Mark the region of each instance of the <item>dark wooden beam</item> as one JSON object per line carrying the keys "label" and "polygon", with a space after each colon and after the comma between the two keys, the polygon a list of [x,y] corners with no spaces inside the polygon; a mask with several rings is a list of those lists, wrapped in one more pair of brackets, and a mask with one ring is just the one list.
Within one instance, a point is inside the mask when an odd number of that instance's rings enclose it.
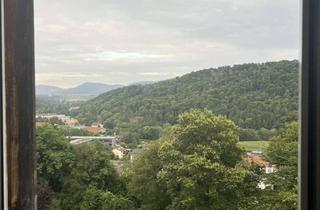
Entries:
{"label": "dark wooden beam", "polygon": [[316,0],[303,0],[303,36],[302,59],[301,88],[301,105],[300,109],[301,129],[301,140],[300,163],[300,209],[320,209],[320,1]]}
{"label": "dark wooden beam", "polygon": [[4,62],[5,102],[5,124],[6,128],[5,139],[5,143],[7,154],[7,179],[5,183],[7,185],[8,205],[8,209],[13,210],[30,210],[35,209],[35,137],[34,125],[35,123],[34,117],[35,113],[35,97],[34,48],[34,28],[33,5],[33,0],[3,0],[4,14],[4,44],[3,48],[4,58]]}
{"label": "dark wooden beam", "polygon": [[[1,109],[0,116],[0,209],[4,209],[4,201],[3,203],[4,198],[4,194],[3,181],[4,181],[3,174],[3,163],[4,159],[3,150],[3,108],[3,102],[2,98],[3,94],[2,95],[3,90],[2,85],[3,85],[3,81],[2,72],[3,74],[2,66],[3,62],[2,53],[3,50],[2,45],[2,31],[0,26],[0,66],[1,70],[0,77],[1,84],[0,85],[0,111]],[[3,23],[2,22],[2,4],[0,4],[0,23]]]}

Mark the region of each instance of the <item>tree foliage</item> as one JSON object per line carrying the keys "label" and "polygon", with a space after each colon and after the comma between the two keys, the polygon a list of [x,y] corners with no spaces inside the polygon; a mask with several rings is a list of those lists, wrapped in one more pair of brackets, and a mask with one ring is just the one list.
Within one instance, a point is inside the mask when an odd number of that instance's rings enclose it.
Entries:
{"label": "tree foliage", "polygon": [[38,158],[37,165],[37,172],[39,179],[48,182],[49,186],[55,191],[60,191],[62,187],[64,177],[69,174],[71,170],[70,166],[74,159],[71,146],[67,140],[59,130],[52,126],[37,127],[36,139],[37,141],[37,154]]}
{"label": "tree foliage", "polygon": [[71,210],[88,209],[111,209],[124,210],[133,208],[133,203],[126,198],[126,189],[125,184],[116,172],[110,161],[114,157],[111,151],[104,143],[94,143],[82,145],[72,146],[64,136],[62,131],[57,127],[49,126],[38,127],[36,136],[37,142],[38,163],[37,167],[38,179],[38,199],[39,209],[48,209],[49,207],[53,209]]}
{"label": "tree foliage", "polygon": [[[296,209],[297,203],[297,144],[298,138],[297,123],[290,124],[276,137],[272,139],[266,155],[267,160],[277,168],[276,173],[263,175],[260,167],[247,165],[243,160],[243,152],[237,145],[240,129],[235,123],[223,116],[216,115],[205,108],[204,110],[195,110],[180,114],[177,125],[165,129],[165,135],[160,140],[149,142],[144,148],[142,153],[130,165],[124,177],[120,176],[115,170],[110,160],[113,159],[113,155],[108,147],[101,143],[95,143],[71,146],[58,127],[49,126],[39,127],[37,131],[38,171],[38,199],[39,209],[85,210],[102,209],[126,210],[135,209],[147,210],[194,209],[204,210],[225,209],[280,209]],[[264,190],[257,189],[257,183],[261,180],[267,184],[273,185],[274,189],[268,188]]]}
{"label": "tree foliage", "polygon": [[126,198],[122,196],[121,195],[117,196],[110,192],[106,191],[100,190],[95,187],[90,186],[82,195],[82,199],[79,204],[79,209],[82,210],[122,210],[120,209],[127,210],[133,210],[134,208],[133,202]]}
{"label": "tree foliage", "polygon": [[160,157],[160,148],[163,141],[155,141],[150,143],[149,143],[137,160],[133,162],[130,170],[128,176],[128,185],[129,191],[132,196],[136,198],[136,202],[143,210],[147,210],[151,209],[156,210],[161,210],[165,208],[170,202],[169,196],[166,190],[166,187],[159,182],[156,176],[163,166],[163,162]]}
{"label": "tree foliage", "polygon": [[74,149],[74,155],[75,160],[71,166],[71,171],[69,175],[64,178],[64,183],[63,188],[60,194],[60,204],[63,208],[68,209],[81,209],[83,200],[87,194],[92,195],[86,190],[89,188],[96,189],[107,194],[104,195],[108,195],[116,197],[116,194],[124,193],[125,189],[125,185],[120,179],[115,170],[111,164],[110,159],[112,159],[113,155],[109,149],[107,149],[105,145],[101,143],[90,143],[92,144],[77,145]]}
{"label": "tree foliage", "polygon": [[137,161],[134,165],[130,181],[130,188],[141,204],[142,209],[238,209],[251,206],[255,199],[254,195],[258,193],[256,187],[256,181],[249,170],[241,166],[241,149],[237,147],[238,135],[238,127],[231,121],[221,116],[216,116],[211,112],[207,110],[202,111],[194,110],[189,113],[182,114],[179,118],[179,123],[170,137],[166,139],[153,143]]}
{"label": "tree foliage", "polygon": [[159,139],[161,133],[161,129],[162,130],[160,126],[154,127],[156,126],[146,126],[142,128],[140,132],[140,138],[150,140],[154,140]]}
{"label": "tree foliage", "polygon": [[267,153],[267,158],[270,162],[270,164],[274,165],[277,169],[275,173],[267,174],[266,177],[266,182],[274,186],[274,190],[269,190],[266,194],[265,198],[272,208],[279,210],[284,209],[293,210],[297,208],[298,180],[298,122],[293,122],[287,126],[285,130],[277,137],[272,140],[268,148]]}
{"label": "tree foliage", "polygon": [[64,135],[65,136],[96,136],[97,134],[91,132],[83,129],[73,128],[66,125],[61,125],[60,127],[59,125],[59,129]]}
{"label": "tree foliage", "polygon": [[73,107],[73,104],[78,104],[78,101],[77,103],[73,102],[68,102],[64,100],[62,100],[58,97],[52,96],[53,97],[47,96],[41,96],[37,95],[36,100],[36,111],[38,114],[47,113],[65,114],[69,114],[70,112],[69,110],[72,105]]}

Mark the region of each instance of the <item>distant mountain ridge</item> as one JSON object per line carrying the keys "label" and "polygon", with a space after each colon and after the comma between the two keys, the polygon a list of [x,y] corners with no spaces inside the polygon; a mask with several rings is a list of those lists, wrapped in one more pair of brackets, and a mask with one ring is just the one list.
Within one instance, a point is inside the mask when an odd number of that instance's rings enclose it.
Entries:
{"label": "distant mountain ridge", "polygon": [[54,86],[42,85],[37,85],[36,88],[36,95],[51,95],[61,92],[63,92],[65,89],[58,87]]}
{"label": "distant mountain ridge", "polygon": [[54,86],[42,85],[37,85],[36,88],[36,95],[40,96],[41,95],[66,95],[70,94],[85,95],[97,95],[119,88],[124,86],[120,85],[112,85],[100,83],[95,83],[87,82],[72,88],[68,88],[66,89]]}

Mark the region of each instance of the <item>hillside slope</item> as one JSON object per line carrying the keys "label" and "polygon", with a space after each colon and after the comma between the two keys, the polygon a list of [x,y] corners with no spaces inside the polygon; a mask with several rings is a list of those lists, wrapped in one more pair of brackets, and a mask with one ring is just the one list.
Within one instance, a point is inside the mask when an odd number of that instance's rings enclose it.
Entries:
{"label": "hillside slope", "polygon": [[280,61],[260,64],[247,64],[221,67],[214,69],[208,69],[190,73],[177,78],[148,85],[134,85],[113,90],[97,97],[82,105],[78,117],[81,121],[86,122],[97,120],[105,123],[111,127],[120,128],[134,128],[138,129],[147,125],[153,126],[176,123],[177,117],[179,113],[190,110],[192,108],[208,108],[218,114],[226,115],[243,128],[261,129],[262,128],[273,129],[271,128],[279,129],[286,123],[297,120],[298,100],[298,61]]}

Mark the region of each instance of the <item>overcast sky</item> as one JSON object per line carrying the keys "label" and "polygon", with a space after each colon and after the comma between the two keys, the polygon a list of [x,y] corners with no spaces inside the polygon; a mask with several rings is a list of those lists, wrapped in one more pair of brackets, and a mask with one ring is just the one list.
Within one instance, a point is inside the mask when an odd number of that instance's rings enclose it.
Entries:
{"label": "overcast sky", "polygon": [[54,85],[64,87],[70,87],[85,82],[99,82],[113,84],[128,84],[140,81],[155,81],[182,75],[189,72],[206,68],[235,64],[299,58],[300,17],[299,0],[53,0],[35,0],[36,63],[36,80],[38,84]]}

